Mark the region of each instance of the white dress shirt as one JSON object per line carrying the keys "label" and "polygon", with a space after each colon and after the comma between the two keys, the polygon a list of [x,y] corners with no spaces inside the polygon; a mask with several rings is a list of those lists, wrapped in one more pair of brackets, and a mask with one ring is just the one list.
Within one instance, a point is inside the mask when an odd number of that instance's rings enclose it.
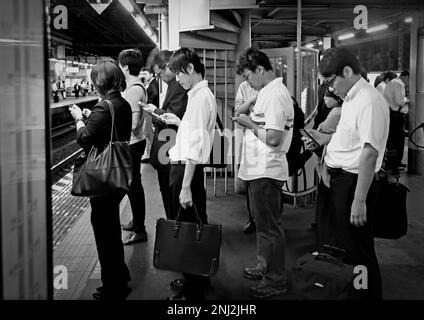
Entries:
{"label": "white dress shirt", "polygon": [[293,132],[294,109],[290,93],[283,83],[281,78],[276,78],[259,91],[257,99],[250,116],[253,121],[262,125],[259,134],[265,134],[266,129],[271,129],[284,132],[280,143],[277,147],[273,147],[266,144],[257,138],[252,130],[246,129],[243,141],[242,157],[238,177],[247,181],[262,178],[272,178],[280,181],[284,181],[288,179],[288,165],[286,155],[291,143]]}
{"label": "white dress shirt", "polygon": [[405,86],[400,78],[395,78],[388,83],[384,90],[384,95],[390,107],[394,111],[400,111],[401,113],[408,114],[408,107],[405,102],[406,102],[405,95]]}
{"label": "white dress shirt", "polygon": [[234,111],[238,111],[236,110],[244,103],[255,96],[257,96],[258,92],[250,86],[250,85],[247,81],[243,81],[239,86],[236,96],[235,101],[235,106]]}
{"label": "white dress shirt", "polygon": [[217,107],[215,98],[208,86],[207,80],[202,80],[187,92],[188,98],[187,107],[178,129],[176,137],[176,144],[169,150],[169,154],[171,161],[185,161],[190,160],[198,164],[206,164],[209,160],[210,154],[214,137],[214,131],[216,123]]}
{"label": "white dress shirt", "polygon": [[375,172],[380,170],[382,163],[389,131],[389,108],[383,96],[371,85],[365,80],[361,78],[348,92],[341,109],[341,117],[336,130],[327,148],[327,153],[325,157],[325,161],[328,166],[334,168],[339,168],[352,173],[358,174],[360,158],[362,150],[365,144],[368,143],[378,151],[378,157],[376,165]]}
{"label": "white dress shirt", "polygon": [[384,91],[387,84],[383,81],[382,81],[377,85],[376,89],[383,95],[384,95]]}

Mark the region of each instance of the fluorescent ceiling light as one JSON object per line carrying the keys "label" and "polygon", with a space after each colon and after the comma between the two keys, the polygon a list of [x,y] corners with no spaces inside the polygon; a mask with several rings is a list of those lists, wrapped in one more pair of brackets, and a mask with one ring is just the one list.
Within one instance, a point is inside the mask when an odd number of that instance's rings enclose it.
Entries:
{"label": "fluorescent ceiling light", "polygon": [[142,17],[138,15],[135,19],[139,25],[143,28],[146,26],[146,22],[145,21]]}
{"label": "fluorescent ceiling light", "polygon": [[338,40],[345,40],[355,37],[355,34],[353,33],[345,33],[347,34],[340,35],[338,36]]}
{"label": "fluorescent ceiling light", "polygon": [[412,23],[413,20],[412,17],[406,17],[404,21],[406,23]]}
{"label": "fluorescent ceiling light", "polygon": [[134,8],[132,4],[129,0],[119,0],[119,2],[123,5],[126,10],[132,13],[134,10]]}
{"label": "fluorescent ceiling light", "polygon": [[378,25],[370,28],[366,30],[366,33],[371,33],[387,29],[388,27],[388,25],[386,24],[381,24],[383,25]]}
{"label": "fluorescent ceiling light", "polygon": [[318,43],[319,45],[323,45],[323,41],[319,41]]}
{"label": "fluorescent ceiling light", "polygon": [[310,44],[306,44],[305,47],[308,48],[313,48],[314,46],[314,44],[312,43],[308,43]]}

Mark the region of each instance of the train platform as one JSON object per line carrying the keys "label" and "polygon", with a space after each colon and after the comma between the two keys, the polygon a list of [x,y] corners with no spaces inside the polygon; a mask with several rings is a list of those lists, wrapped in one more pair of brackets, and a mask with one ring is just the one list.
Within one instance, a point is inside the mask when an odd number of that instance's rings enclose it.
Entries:
{"label": "train platform", "polygon": [[50,108],[53,109],[59,108],[67,106],[74,104],[84,103],[87,102],[96,101],[98,100],[98,96],[96,95],[90,95],[88,96],[76,98],[74,97],[69,97],[60,101],[60,102],[50,104]]}
{"label": "train platform", "polygon": [[[222,224],[223,228],[219,272],[211,278],[212,288],[206,295],[207,299],[216,300],[247,300],[249,289],[254,283],[242,277],[241,272],[245,266],[255,265],[256,249],[256,234],[243,234],[242,229],[247,220],[245,195],[231,193],[227,195],[222,194],[224,178],[218,178],[217,186],[218,194],[214,196],[212,179],[208,177],[207,188],[208,199],[207,208],[210,223]],[[424,193],[424,176],[404,174],[401,180],[411,191],[408,195],[408,207],[409,225],[408,234],[399,240],[390,240],[376,239],[376,249],[382,273],[384,289],[384,299],[424,299],[424,252],[421,247],[424,240],[424,217],[423,212],[424,198],[419,196]],[[165,216],[155,170],[149,165],[143,165],[142,172],[146,198],[146,224],[148,236],[148,242],[125,247],[126,262],[130,270],[132,279],[129,286],[133,289],[128,300],[160,300],[173,294],[168,284],[172,280],[181,276],[178,273],[156,269],[153,265],[153,254],[156,220]],[[89,218],[90,210],[88,206],[73,227],[60,242],[54,252],[54,265],[65,265],[69,272],[69,289],[55,290],[55,300],[90,300],[97,287],[101,286],[100,275],[100,268]],[[314,232],[309,229],[310,223],[314,221],[314,206],[296,208],[286,204],[283,213],[287,243],[286,264],[288,271],[300,256],[314,249]],[[125,198],[121,205],[121,222],[127,222],[131,217],[131,210],[128,202]],[[291,300],[297,298],[289,293],[275,299]],[[227,190],[234,190],[230,184]]]}

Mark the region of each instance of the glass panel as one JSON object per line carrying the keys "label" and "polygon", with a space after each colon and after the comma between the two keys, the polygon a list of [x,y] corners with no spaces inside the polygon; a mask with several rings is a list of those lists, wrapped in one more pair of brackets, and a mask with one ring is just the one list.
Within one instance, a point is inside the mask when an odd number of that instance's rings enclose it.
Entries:
{"label": "glass panel", "polygon": [[44,11],[44,1],[40,0],[27,1],[1,0],[0,5],[0,57],[2,63],[2,72],[0,72],[0,100],[2,104],[0,110],[0,183],[1,245],[2,295],[4,299],[46,299],[48,295],[48,258],[47,237],[50,233],[47,229],[46,213],[51,213],[46,193],[46,135],[45,110],[45,71],[44,67],[46,59],[44,52],[44,22],[42,18]]}

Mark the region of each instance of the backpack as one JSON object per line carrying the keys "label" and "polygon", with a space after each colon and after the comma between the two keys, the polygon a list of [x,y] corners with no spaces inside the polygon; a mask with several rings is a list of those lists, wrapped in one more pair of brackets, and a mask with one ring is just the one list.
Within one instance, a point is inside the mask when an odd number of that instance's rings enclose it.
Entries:
{"label": "backpack", "polygon": [[301,167],[301,161],[300,157],[303,144],[302,137],[300,130],[304,128],[304,124],[305,118],[304,114],[294,97],[292,97],[293,103],[294,113],[293,130],[293,134],[291,144],[286,156],[288,164],[289,172],[289,176],[293,176]]}

